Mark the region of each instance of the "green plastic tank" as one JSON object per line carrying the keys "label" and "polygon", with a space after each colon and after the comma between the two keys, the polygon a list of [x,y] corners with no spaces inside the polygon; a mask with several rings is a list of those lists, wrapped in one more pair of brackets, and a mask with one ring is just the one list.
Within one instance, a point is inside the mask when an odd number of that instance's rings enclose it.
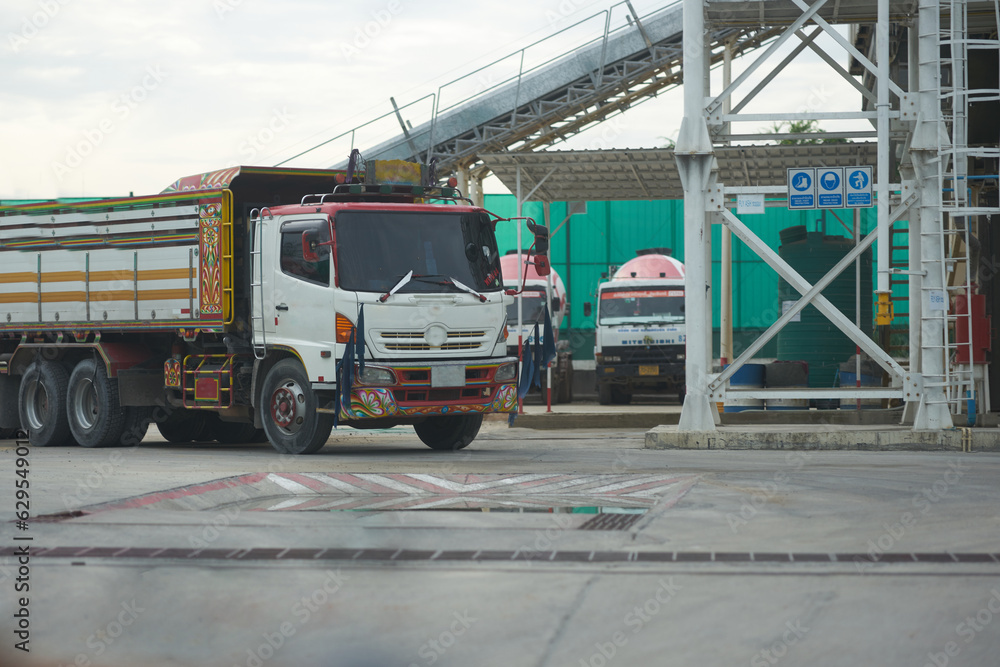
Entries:
{"label": "green plastic tank", "polygon": [[[800,314],[800,320],[791,322],[777,334],[777,359],[785,361],[804,361],[808,363],[808,386],[824,388],[835,386],[839,365],[855,354],[856,345],[810,303]],[[849,238],[827,235],[822,232],[808,232],[805,226],[794,226],[781,231],[780,257],[813,285],[817,282],[855,246]],[[855,322],[855,269],[853,264],[847,268],[824,290],[823,295],[851,321]],[[860,329],[870,336],[872,332],[872,256],[870,249],[861,255],[861,310]],[[784,280],[779,280],[779,302],[784,311],[786,301],[794,303],[801,295]]]}

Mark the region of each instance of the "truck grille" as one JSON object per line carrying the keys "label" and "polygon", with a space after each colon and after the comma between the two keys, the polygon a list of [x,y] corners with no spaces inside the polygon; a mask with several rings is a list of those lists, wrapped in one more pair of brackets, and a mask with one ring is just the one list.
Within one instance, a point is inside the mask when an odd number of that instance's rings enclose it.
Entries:
{"label": "truck grille", "polygon": [[446,342],[439,347],[432,348],[424,339],[423,331],[390,331],[376,332],[378,341],[384,349],[391,351],[428,351],[432,349],[437,349],[453,351],[460,350],[476,350],[482,347],[486,341],[487,332],[480,330],[474,331],[456,331],[448,332]]}

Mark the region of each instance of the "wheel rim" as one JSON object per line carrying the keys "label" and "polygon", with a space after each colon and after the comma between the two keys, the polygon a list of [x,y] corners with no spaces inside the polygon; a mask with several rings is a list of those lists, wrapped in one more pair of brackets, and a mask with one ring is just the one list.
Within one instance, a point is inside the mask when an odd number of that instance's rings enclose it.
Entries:
{"label": "wheel rim", "polygon": [[100,404],[95,386],[91,379],[85,378],[75,385],[70,395],[71,409],[76,424],[86,431],[92,430],[97,422],[100,414]]}
{"label": "wheel rim", "polygon": [[48,399],[46,391],[41,382],[35,380],[30,383],[27,392],[27,399],[25,402],[25,411],[29,430],[36,431],[42,429],[46,420],[48,413]]}
{"label": "wheel rim", "polygon": [[273,423],[283,432],[287,434],[293,434],[299,431],[303,423],[305,397],[302,388],[293,380],[288,379],[281,383],[272,394],[270,405],[270,412]]}

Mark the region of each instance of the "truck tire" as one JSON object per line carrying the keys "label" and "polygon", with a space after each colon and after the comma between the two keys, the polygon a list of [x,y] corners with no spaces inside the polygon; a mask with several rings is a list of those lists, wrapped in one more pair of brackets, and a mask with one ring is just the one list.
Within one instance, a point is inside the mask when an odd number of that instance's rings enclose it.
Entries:
{"label": "truck tire", "polygon": [[315,453],[325,445],[333,426],[333,415],[317,411],[318,401],[307,375],[299,362],[293,359],[283,359],[275,364],[268,372],[265,378],[260,404],[260,416],[267,438],[275,449],[282,453],[302,455]]}
{"label": "truck tire", "polygon": [[606,383],[598,383],[598,400],[600,405],[608,405],[612,403],[612,394],[610,385]]}
{"label": "truck tire", "polygon": [[119,444],[126,446],[131,446],[138,445],[144,438],[147,433],[149,425],[152,421],[152,409],[144,406],[130,406],[125,408],[125,426],[122,434],[119,440]]}
{"label": "truck tire", "polygon": [[29,434],[28,439],[31,446],[56,446],[73,444],[66,409],[67,388],[69,376],[65,367],[54,361],[37,360],[30,365],[23,376],[18,397],[19,416],[22,426]]}
{"label": "truck tire", "polygon": [[157,427],[164,439],[172,443],[184,443],[201,440],[205,438],[207,427],[207,414],[200,410],[189,410],[181,408],[176,408],[157,421]]}
{"label": "truck tire", "polygon": [[209,417],[208,434],[211,438],[222,444],[245,444],[254,442],[258,434],[259,429],[255,428],[252,423],[246,422],[227,422],[220,419],[214,414]]}
{"label": "truck tire", "polygon": [[417,435],[424,444],[433,449],[440,450],[456,451],[465,448],[476,438],[482,424],[483,415],[479,413],[449,416],[430,417],[418,424],[413,425]]}
{"label": "truck tire", "polygon": [[615,386],[611,386],[611,402],[615,404],[626,405],[630,403],[633,395],[623,388]]}
{"label": "truck tire", "polygon": [[71,433],[77,442],[83,447],[101,447],[119,443],[125,428],[125,412],[120,405],[117,382],[108,377],[103,363],[99,364],[92,358],[78,362],[69,377],[67,396],[67,416]]}
{"label": "truck tire", "polygon": [[16,437],[17,429],[9,428],[11,429],[0,429],[0,440],[5,439],[11,439]]}

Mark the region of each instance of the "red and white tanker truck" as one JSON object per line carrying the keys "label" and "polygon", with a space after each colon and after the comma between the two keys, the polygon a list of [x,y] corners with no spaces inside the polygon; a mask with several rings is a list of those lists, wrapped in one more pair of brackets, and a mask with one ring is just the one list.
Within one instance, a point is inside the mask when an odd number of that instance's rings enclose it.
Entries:
{"label": "red and white tanker truck", "polygon": [[595,345],[596,379],[600,404],[628,403],[635,392],[675,392],[682,398],[685,387],[685,354],[686,334],[684,308],[685,269],[682,263],[669,256],[671,250],[664,248],[644,249],[616,270],[610,279],[599,284]]}
{"label": "red and white tanker truck", "polygon": [[[559,341],[559,330],[568,308],[568,299],[565,285],[556,271],[552,270],[545,275],[539,274],[530,255],[522,253],[519,268],[517,250],[511,250],[500,259],[504,286],[509,290],[515,291],[523,285],[523,290],[507,308],[508,354],[517,356],[519,339],[523,347],[533,342],[533,333],[535,324],[542,333],[546,305],[548,306],[556,352],[556,357],[549,369],[551,373],[551,400],[556,403],[570,403],[573,397],[572,384],[573,380],[572,353],[568,341]],[[547,374],[542,373],[543,396],[548,389]],[[518,311],[519,307],[521,326],[518,330]]]}

